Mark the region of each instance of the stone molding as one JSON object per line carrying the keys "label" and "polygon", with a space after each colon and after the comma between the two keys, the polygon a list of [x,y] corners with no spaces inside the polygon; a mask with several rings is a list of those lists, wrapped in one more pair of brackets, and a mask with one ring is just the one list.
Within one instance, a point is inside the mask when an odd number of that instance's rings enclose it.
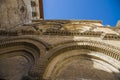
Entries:
{"label": "stone molding", "polygon": [[107,44],[103,42],[98,41],[86,40],[81,40],[77,41],[68,41],[54,45],[53,49],[51,49],[48,53],[48,59],[50,59],[54,54],[55,52],[57,54],[58,52],[58,54],[68,50],[79,49],[86,49],[90,50],[104,53],[104,54],[109,56],[119,61],[120,61],[120,53],[119,55],[120,51],[120,48],[118,48],[114,46]]}

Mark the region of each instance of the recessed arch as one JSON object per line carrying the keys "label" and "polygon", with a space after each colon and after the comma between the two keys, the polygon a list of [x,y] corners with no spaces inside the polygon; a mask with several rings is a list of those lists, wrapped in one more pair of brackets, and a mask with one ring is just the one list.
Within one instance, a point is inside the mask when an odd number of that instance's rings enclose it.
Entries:
{"label": "recessed arch", "polygon": [[[16,75],[16,78],[21,78],[24,76],[22,75],[28,75],[28,72],[30,72],[32,68],[38,64],[39,64],[39,59],[44,56],[48,48],[48,44],[45,42],[37,38],[35,38],[31,36],[21,36],[15,37],[16,36],[8,38],[2,38],[4,39],[0,40],[0,59],[1,63],[0,65],[3,67],[0,69],[4,69],[7,71],[5,72],[4,72],[3,76],[5,76],[9,77],[14,78],[14,76],[13,77],[9,76],[9,75],[13,70],[14,72],[10,75],[14,74],[15,75],[16,72],[18,72],[18,75]],[[9,68],[13,68],[11,67],[16,67],[7,72],[11,72],[10,73],[6,73]],[[16,63],[12,63],[12,61],[14,62]],[[16,69],[18,68],[20,67],[20,69]],[[2,73],[1,70],[0,73]],[[5,64],[5,68],[4,66]],[[18,79],[14,79],[16,80]],[[26,62],[27,61],[29,62]]]}
{"label": "recessed arch", "polygon": [[[117,70],[117,73],[119,73],[120,64],[119,59],[120,59],[119,54],[120,53],[119,49],[116,48],[110,45],[103,43],[99,42],[85,41],[78,41],[74,42],[69,42],[62,44],[64,45],[60,45],[54,46],[56,47],[52,49],[48,54],[49,63],[45,71],[44,75],[44,79],[50,79],[50,77],[54,75],[51,74],[56,74],[57,69],[56,68],[59,64],[61,60],[61,64],[62,64],[62,60],[69,58],[71,55],[71,57],[76,56],[82,55],[78,53],[67,54],[63,54],[63,53],[74,50],[83,50],[88,51],[87,57],[90,56],[94,59],[94,58],[104,62],[109,65],[113,67],[113,68]],[[89,51],[95,52],[95,54],[89,54]],[[112,64],[111,62],[113,60]],[[106,57],[101,57],[104,56]],[[109,59],[113,59],[111,60]],[[61,56],[62,55],[64,56]],[[114,70],[113,71],[114,73]]]}
{"label": "recessed arch", "polygon": [[[98,55],[103,53],[90,52],[92,53],[88,52],[87,53],[86,55],[85,52],[86,54],[86,50],[78,50],[82,52],[78,53],[70,53],[66,52],[62,53],[59,55],[53,58],[50,62],[47,68],[46,69],[44,76],[44,79],[49,79],[47,80],[55,78],[56,76],[60,74],[66,65],[70,63],[76,59],[77,61],[80,57],[80,60],[79,61],[83,60],[81,59],[88,60],[88,62],[91,61],[91,64],[88,65],[94,66],[94,63],[97,61],[100,61],[96,63],[98,64],[100,62],[102,62],[99,64],[103,66],[101,67],[106,67],[104,68],[107,69],[111,72],[107,72],[105,69],[105,71],[103,69],[99,71],[104,71],[104,73],[106,73],[112,75],[112,73],[119,74],[120,62],[119,62],[115,60],[110,57],[103,54],[104,55]],[[107,58],[108,59],[100,58],[103,56]],[[86,66],[88,66],[87,63]],[[110,62],[113,61],[112,63]],[[70,50],[69,52],[71,52]]]}

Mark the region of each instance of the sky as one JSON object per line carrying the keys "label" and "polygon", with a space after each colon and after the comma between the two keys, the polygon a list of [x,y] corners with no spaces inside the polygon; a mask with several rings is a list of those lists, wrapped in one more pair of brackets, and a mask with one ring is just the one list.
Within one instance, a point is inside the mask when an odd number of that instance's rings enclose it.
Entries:
{"label": "sky", "polygon": [[120,0],[43,0],[44,6],[43,5],[44,9],[44,15],[45,19],[55,19],[59,20],[57,19],[67,20],[71,19],[72,20],[102,20],[104,25],[108,25],[115,26],[118,20],[120,20]]}

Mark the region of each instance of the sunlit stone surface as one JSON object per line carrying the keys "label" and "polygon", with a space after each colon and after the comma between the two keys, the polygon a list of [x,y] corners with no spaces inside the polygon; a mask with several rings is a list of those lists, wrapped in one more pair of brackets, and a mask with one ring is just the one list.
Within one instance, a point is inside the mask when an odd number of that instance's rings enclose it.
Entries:
{"label": "sunlit stone surface", "polygon": [[0,0],[0,80],[120,80],[120,23],[119,21],[116,27],[102,25],[102,21],[94,20],[46,20],[40,19],[44,17],[40,15],[42,7],[40,4],[42,4],[42,1],[38,0]]}
{"label": "sunlit stone surface", "polygon": [[[103,65],[98,63],[94,64],[92,61],[88,60],[84,60],[80,59],[82,60],[76,60],[69,63],[71,64],[64,66],[63,72],[62,70],[61,72],[56,78],[56,80],[120,80],[116,78],[114,74],[106,71],[103,71],[107,69],[107,68],[103,66]],[[97,69],[93,66],[95,65],[99,65],[100,68],[102,68],[102,71],[101,69]]]}

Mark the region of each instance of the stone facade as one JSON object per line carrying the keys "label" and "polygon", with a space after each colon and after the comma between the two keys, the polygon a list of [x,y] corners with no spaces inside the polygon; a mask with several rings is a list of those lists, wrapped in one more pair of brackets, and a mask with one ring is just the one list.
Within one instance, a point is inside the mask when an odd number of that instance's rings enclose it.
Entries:
{"label": "stone facade", "polygon": [[[1,23],[0,30],[0,80],[120,80],[120,28],[119,23],[116,27],[104,26],[101,21],[93,20],[33,20],[26,18],[32,23],[23,23],[17,26],[14,25],[18,24],[21,20],[15,18],[15,14],[11,19],[14,23],[15,24],[10,24],[3,22],[8,20],[8,17],[4,18],[5,17],[1,18],[0,25]],[[1,7],[2,9],[5,5],[1,4],[7,2],[13,0],[1,0],[0,3],[3,7]],[[26,5],[31,2],[25,2]],[[15,5],[13,7],[19,10]],[[18,1],[14,0],[15,4]],[[22,15],[17,17],[22,18]],[[25,0],[17,0],[19,1],[23,1]],[[34,6],[34,3],[31,4]],[[13,13],[14,11],[15,10],[11,11]],[[31,12],[30,16],[33,13]],[[14,22],[15,20],[18,22]],[[26,16],[30,17],[29,15]],[[4,13],[4,11],[1,12]]]}
{"label": "stone facade", "polygon": [[39,21],[37,20],[32,22],[32,24],[26,25],[17,28],[14,28],[8,31],[6,30],[1,30],[0,37],[1,35],[0,42],[0,66],[0,78],[2,78],[6,80],[20,80],[25,77],[25,78],[29,78],[31,80],[44,80],[42,79],[51,80],[114,80],[119,80],[120,56],[120,38],[119,27],[111,27],[103,26],[100,21],[89,21],[62,20],[41,20]]}

